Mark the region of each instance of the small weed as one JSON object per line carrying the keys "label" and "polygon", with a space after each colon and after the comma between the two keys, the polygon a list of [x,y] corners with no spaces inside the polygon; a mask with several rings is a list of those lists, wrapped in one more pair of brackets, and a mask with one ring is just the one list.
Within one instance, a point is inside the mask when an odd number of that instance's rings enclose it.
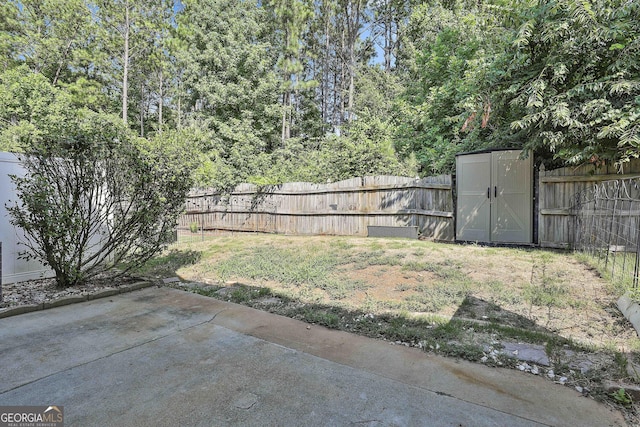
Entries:
{"label": "small weed", "polygon": [[461,280],[466,278],[466,273],[463,272],[459,265],[450,261],[446,260],[438,263],[428,262],[409,261],[403,265],[402,269],[408,271],[422,272],[424,271],[433,273],[438,278],[446,280]]}
{"label": "small weed", "polygon": [[444,343],[439,346],[438,353],[451,357],[477,362],[481,360],[484,355],[483,349],[480,345],[465,343],[466,344],[448,343]]}
{"label": "small weed", "polygon": [[319,310],[315,310],[307,309],[303,313],[304,320],[310,323],[317,324],[331,328],[335,329],[339,327],[340,320],[339,316],[333,313],[325,311]]}
{"label": "small weed", "polygon": [[352,243],[342,239],[339,239],[332,241],[328,244],[332,249],[343,250],[347,250],[352,249],[355,245]]}
{"label": "small weed", "polygon": [[356,253],[350,257],[350,262],[354,263],[356,269],[364,269],[370,266],[394,266],[401,265],[405,254],[386,255],[383,249],[370,252],[362,253]]}
{"label": "small weed", "polygon": [[468,322],[452,319],[451,321],[441,324],[432,329],[429,335],[432,339],[437,340],[440,342],[446,342],[460,339],[464,333],[465,327],[469,326]]}
{"label": "small weed", "polygon": [[624,388],[621,388],[616,391],[611,393],[611,395],[610,395],[615,402],[621,405],[626,406],[630,406],[634,403],[631,397],[626,391]]}
{"label": "small weed", "polygon": [[629,348],[628,350],[633,354],[635,354],[635,356],[638,362],[640,362],[640,339],[638,338],[634,338],[627,344],[629,344]]}
{"label": "small weed", "polygon": [[491,280],[481,284],[479,288],[488,288],[490,296],[490,302],[500,305],[501,304],[513,305],[522,303],[523,299],[523,296],[520,291],[512,286],[508,286],[499,280]]}
{"label": "small weed", "polygon": [[368,295],[367,295],[363,303],[362,302],[361,310],[368,313],[372,312],[376,312],[378,309],[378,301],[377,301]]}
{"label": "small weed", "polygon": [[438,282],[429,285],[425,284],[419,285],[414,289],[421,294],[408,296],[405,300],[410,303],[418,303],[421,307],[421,311],[432,312],[436,312],[445,307],[455,305],[461,304],[470,291],[469,285],[465,282],[452,282],[448,283],[442,282]]}
{"label": "small weed", "polygon": [[368,246],[369,249],[373,251],[377,251],[382,250],[384,246],[383,246],[381,242],[379,241],[373,240],[375,241],[370,242]]}
{"label": "small weed", "polygon": [[229,296],[229,300],[236,303],[243,303],[248,302],[255,299],[262,298],[271,294],[270,290],[267,288],[257,288],[245,286],[238,286],[231,292]]}
{"label": "small weed", "polygon": [[402,269],[406,271],[413,271],[417,272],[428,271],[432,271],[436,268],[435,264],[428,262],[410,261],[402,265]]}
{"label": "small weed", "polygon": [[196,288],[191,291],[197,294],[209,297],[220,298],[218,291],[222,288],[218,287],[204,287],[200,288]]}
{"label": "small weed", "polygon": [[554,283],[545,280],[541,286],[535,285],[527,285],[524,292],[526,300],[531,304],[542,307],[564,307],[569,305],[568,292],[566,285]]}
{"label": "small weed", "polygon": [[272,295],[272,291],[268,288],[247,286],[245,285],[238,285],[231,288],[231,291],[223,294],[220,293],[220,290],[225,288],[219,287],[214,287],[208,286],[194,289],[193,292],[204,296],[219,298],[223,298],[228,301],[241,304]]}
{"label": "small weed", "polygon": [[393,240],[395,241],[390,241],[387,246],[387,248],[392,249],[406,249],[408,245],[408,241],[404,240],[398,241],[400,240]]}
{"label": "small weed", "polygon": [[618,367],[620,375],[622,376],[626,375],[627,369],[628,361],[625,355],[619,351],[615,351],[614,353],[614,357],[615,365]]}

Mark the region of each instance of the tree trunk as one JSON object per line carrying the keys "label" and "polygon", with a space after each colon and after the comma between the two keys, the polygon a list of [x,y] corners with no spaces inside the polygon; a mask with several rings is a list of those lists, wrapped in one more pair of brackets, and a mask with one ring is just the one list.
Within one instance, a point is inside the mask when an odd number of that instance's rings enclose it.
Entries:
{"label": "tree trunk", "polygon": [[160,72],[159,81],[159,92],[158,115],[158,133],[161,134],[163,130],[163,100],[164,96],[163,89],[163,71],[161,68]]}
{"label": "tree trunk", "polygon": [[144,81],[141,85],[141,93],[139,109],[140,127],[140,137],[144,137],[144,112],[145,98]]}
{"label": "tree trunk", "polygon": [[177,109],[177,128],[179,131],[182,127],[181,122],[181,114],[182,116],[181,109],[181,102],[182,88],[182,84],[180,81],[178,84]]}
{"label": "tree trunk", "polygon": [[65,50],[56,70],[56,72],[54,78],[52,82],[52,85],[56,85],[66,61],[68,54],[73,42],[74,41],[70,40],[69,41],[66,46]]}
{"label": "tree trunk", "polygon": [[384,63],[385,71],[388,72],[391,70],[391,59],[393,38],[392,23],[392,14],[391,7],[389,3],[387,3],[385,12],[384,33]]}
{"label": "tree trunk", "polygon": [[123,62],[122,101],[122,118],[125,125],[128,121],[127,119],[128,115],[128,83],[129,61],[129,43],[130,27],[129,6],[128,1],[125,4],[125,14],[124,37]]}
{"label": "tree trunk", "polygon": [[290,33],[285,28],[285,37],[284,41],[285,49],[283,82],[286,82],[286,86],[284,89],[282,100],[283,111],[282,116],[282,131],[281,135],[282,141],[281,140],[283,148],[286,141],[290,136],[290,120],[289,122],[291,103],[291,89],[289,85],[291,80],[289,68],[293,62],[293,59],[288,52],[290,41]]}
{"label": "tree trunk", "polygon": [[330,69],[329,65],[330,61],[330,42],[331,38],[330,33],[330,21],[329,16],[327,16],[325,26],[325,51],[323,56],[322,73],[322,91],[321,98],[322,108],[322,117],[323,123],[330,121],[329,114],[329,97],[330,92],[329,87],[330,75],[329,73]]}

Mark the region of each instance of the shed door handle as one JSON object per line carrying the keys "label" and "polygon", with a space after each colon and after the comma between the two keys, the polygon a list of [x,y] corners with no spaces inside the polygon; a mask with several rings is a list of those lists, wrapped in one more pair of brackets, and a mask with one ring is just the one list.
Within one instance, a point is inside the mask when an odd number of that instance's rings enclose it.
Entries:
{"label": "shed door handle", "polygon": [[487,190],[487,198],[491,199],[489,198],[491,197],[490,195],[490,187],[488,187]]}
{"label": "shed door handle", "polygon": [[497,197],[497,186],[494,186],[494,197]]}

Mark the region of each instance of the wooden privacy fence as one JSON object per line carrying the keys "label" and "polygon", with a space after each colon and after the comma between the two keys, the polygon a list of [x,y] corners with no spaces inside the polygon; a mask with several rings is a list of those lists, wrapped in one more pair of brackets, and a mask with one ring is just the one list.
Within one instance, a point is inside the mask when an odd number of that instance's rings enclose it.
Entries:
{"label": "wooden privacy fence", "polygon": [[538,188],[539,198],[538,204],[539,208],[538,241],[541,247],[560,248],[571,248],[576,236],[574,206],[579,202],[578,198],[604,181],[629,179],[640,175],[640,159],[634,159],[624,165],[620,171],[613,166],[605,166],[598,168],[592,165],[576,167],[568,167],[546,171],[542,167],[539,174]]}
{"label": "wooden privacy fence", "polygon": [[329,184],[289,183],[259,188],[251,184],[241,184],[227,197],[213,189],[192,191],[186,201],[186,212],[179,220],[178,228],[182,232],[195,229],[210,231],[218,230],[310,235],[356,235],[367,236],[367,226],[415,226],[423,236],[444,240],[454,240],[454,217],[451,175],[442,175],[420,179],[390,176],[355,178]]}

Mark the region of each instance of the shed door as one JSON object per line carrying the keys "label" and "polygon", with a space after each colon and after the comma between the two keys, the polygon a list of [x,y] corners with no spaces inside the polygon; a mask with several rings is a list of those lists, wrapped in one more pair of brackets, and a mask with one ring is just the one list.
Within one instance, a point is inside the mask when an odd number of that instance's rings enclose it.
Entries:
{"label": "shed door", "polygon": [[491,220],[490,199],[488,192],[491,180],[491,153],[481,153],[460,156],[456,158],[457,182],[457,217],[456,236],[461,240],[490,242]]}
{"label": "shed door", "polygon": [[511,150],[457,156],[457,218],[456,237],[460,240],[490,242],[530,243],[532,238],[532,159],[519,160],[520,151]]}
{"label": "shed door", "polygon": [[519,159],[520,151],[499,151],[492,153],[492,181],[493,187],[491,217],[491,241],[498,242],[530,243],[532,238],[532,156],[524,160]]}

